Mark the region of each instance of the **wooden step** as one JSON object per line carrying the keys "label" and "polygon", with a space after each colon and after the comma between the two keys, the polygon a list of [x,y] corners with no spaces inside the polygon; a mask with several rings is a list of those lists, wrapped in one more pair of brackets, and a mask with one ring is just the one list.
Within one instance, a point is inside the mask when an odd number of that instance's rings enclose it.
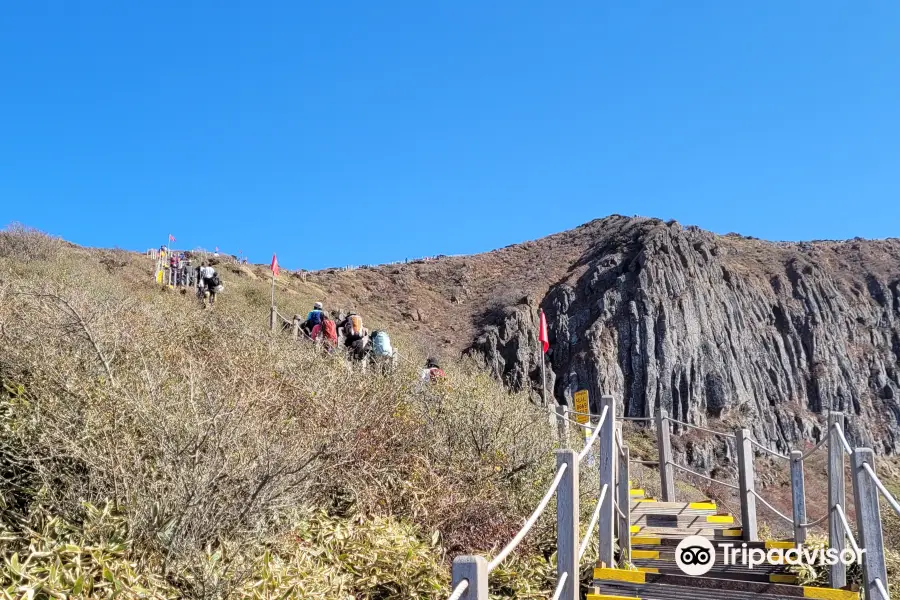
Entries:
{"label": "wooden step", "polygon": [[[749,581],[794,584],[798,584],[798,577],[789,571],[787,566],[765,564],[750,568],[744,565],[724,565],[718,561],[709,572],[702,577]],[[657,560],[647,559],[632,559],[632,564],[640,571],[650,573],[656,573],[676,575],[683,575],[683,573],[675,563],[674,556],[670,559],[661,558]]]}
{"label": "wooden step", "polygon": [[682,503],[672,502],[662,502],[654,500],[644,499],[632,500],[630,508],[632,514],[641,513],[668,514],[718,514],[716,503],[706,502]]}
{"label": "wooden step", "polygon": [[[668,564],[675,566],[676,547],[672,546],[665,547],[661,546],[652,549],[632,547],[630,558],[632,563],[637,565],[643,561],[647,561],[646,566],[658,566]],[[733,566],[726,563],[734,560],[734,555],[730,552],[731,548],[721,545],[713,545],[713,550],[715,554],[716,566]],[[784,565],[770,565],[766,563],[753,568],[757,570],[766,568],[770,566],[777,570],[784,570]],[[726,561],[725,553],[729,551],[729,561]]]}
{"label": "wooden step", "polygon": [[702,514],[665,514],[650,513],[646,514],[632,514],[632,524],[650,527],[667,527],[680,528],[703,527],[718,529],[727,528],[733,528],[735,524],[734,518],[730,515]]}
{"label": "wooden step", "polygon": [[[777,548],[784,549],[788,549],[796,547],[796,543],[791,540],[773,540],[749,542],[744,542],[738,538],[729,538],[725,539],[714,539],[710,540],[714,546],[718,547],[724,544],[735,544],[738,548],[747,543],[747,548],[772,549]],[[632,548],[644,548],[649,549],[670,548],[674,549],[682,539],[675,537],[657,537],[640,534],[631,536]]]}
{"label": "wooden step", "polygon": [[726,524],[705,523],[701,525],[670,527],[646,526],[639,524],[631,526],[631,536],[644,537],[676,538],[681,539],[689,536],[696,535],[713,539],[733,539],[738,540],[742,535],[742,530]]}
{"label": "wooden step", "polygon": [[712,577],[693,577],[682,574],[647,573],[622,569],[597,568],[594,572],[594,594],[589,594],[588,598],[596,598],[600,596],[616,596],[657,600],[740,600],[763,596],[774,598],[812,598],[820,600],[859,600],[857,592],[776,583],[747,581]]}
{"label": "wooden step", "polygon": [[[594,582],[594,592],[586,594],[587,600],[700,600],[750,600],[764,598],[768,600],[791,600],[802,598],[813,600],[859,600],[859,594],[842,590],[778,584],[756,584],[767,587],[767,591],[754,591],[741,589],[733,590],[704,590],[698,594],[697,586],[662,584],[605,584],[601,582]],[[733,582],[743,588],[748,585],[754,585],[750,582]],[[784,591],[784,588],[793,588],[798,591]]]}

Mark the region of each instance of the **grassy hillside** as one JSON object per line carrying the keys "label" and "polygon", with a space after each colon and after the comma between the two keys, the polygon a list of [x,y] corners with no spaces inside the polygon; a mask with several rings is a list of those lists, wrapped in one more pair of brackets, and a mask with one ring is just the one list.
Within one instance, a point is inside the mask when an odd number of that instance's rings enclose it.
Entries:
{"label": "grassy hillside", "polygon": [[[343,360],[267,330],[270,282],[263,267],[219,263],[226,290],[215,307],[204,311],[192,296],[152,284],[152,260],[130,252],[80,248],[32,231],[18,228],[0,233],[0,549],[7,558],[0,572],[0,598],[25,598],[433,598],[446,598],[451,557],[470,551],[491,555],[510,539],[549,483],[557,432],[524,395],[509,394],[474,364],[448,361],[448,386],[419,385],[417,372],[424,356],[436,350],[432,328],[398,327],[385,299],[369,307],[342,285],[321,286],[315,278],[284,274],[278,281],[278,309],[285,314],[304,313],[316,299],[332,307],[362,311],[370,327],[388,327],[408,361],[388,376],[351,371]],[[491,575],[495,598],[547,598],[554,582],[554,512],[549,510],[517,554]],[[679,500],[715,498],[730,511],[738,512],[729,492],[682,480],[678,486]],[[785,510],[784,473],[769,464],[757,463],[768,496]],[[587,522],[598,489],[594,472],[582,472],[583,522]],[[633,456],[653,459],[652,437],[628,427]],[[634,483],[655,492],[659,484],[656,470],[634,467]],[[823,496],[818,471],[806,477],[813,499]],[[885,514],[887,544],[896,539],[898,520]],[[884,460],[881,476],[895,482],[893,466]],[[891,554],[891,576],[895,579],[900,560]],[[821,502],[810,502],[810,514],[820,515]]]}
{"label": "grassy hillside", "polygon": [[[226,292],[214,309],[202,310],[194,298],[153,286],[148,259],[127,252],[80,249],[29,230],[0,233],[0,449],[0,544],[9,561],[0,573],[0,596],[34,597],[347,598],[438,598],[446,595],[450,558],[460,552],[497,550],[509,539],[533,507],[551,473],[555,433],[545,414],[521,396],[510,395],[474,365],[448,363],[449,386],[420,386],[417,363],[401,363],[389,377],[349,370],[345,362],[267,330],[268,282],[252,273],[223,270]],[[529,539],[522,554],[496,573],[495,590],[500,597],[544,597],[551,591],[552,558],[546,551],[554,526],[548,518]],[[283,312],[301,312],[313,297],[284,291]],[[589,479],[582,485],[585,495],[596,494]]]}

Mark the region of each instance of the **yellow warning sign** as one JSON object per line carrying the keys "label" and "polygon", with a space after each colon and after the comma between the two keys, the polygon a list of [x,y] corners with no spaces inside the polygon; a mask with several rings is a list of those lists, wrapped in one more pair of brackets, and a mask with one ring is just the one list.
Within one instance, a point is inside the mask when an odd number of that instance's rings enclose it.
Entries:
{"label": "yellow warning sign", "polygon": [[575,418],[577,422],[584,424],[589,422],[589,394],[587,390],[579,390],[573,395],[574,401]]}

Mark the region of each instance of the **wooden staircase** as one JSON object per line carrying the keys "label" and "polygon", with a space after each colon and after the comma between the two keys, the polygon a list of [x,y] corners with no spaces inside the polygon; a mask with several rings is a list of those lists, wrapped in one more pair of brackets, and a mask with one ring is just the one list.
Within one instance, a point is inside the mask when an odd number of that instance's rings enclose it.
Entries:
{"label": "wooden staircase", "polygon": [[[731,515],[721,514],[713,502],[661,502],[645,497],[643,490],[631,489],[631,551],[629,568],[610,568],[602,564],[595,567],[592,588],[587,596],[588,600],[741,600],[759,596],[781,599],[808,598],[823,600],[858,600],[859,594],[850,591],[797,585],[797,577],[784,565],[763,564],[752,568],[741,564],[726,564],[724,553],[727,548],[743,548],[742,532]],[[709,572],[701,576],[686,575],[675,562],[676,547],[683,538],[693,535],[709,539],[716,553],[715,564]],[[746,542],[748,549],[794,548],[794,541]]]}

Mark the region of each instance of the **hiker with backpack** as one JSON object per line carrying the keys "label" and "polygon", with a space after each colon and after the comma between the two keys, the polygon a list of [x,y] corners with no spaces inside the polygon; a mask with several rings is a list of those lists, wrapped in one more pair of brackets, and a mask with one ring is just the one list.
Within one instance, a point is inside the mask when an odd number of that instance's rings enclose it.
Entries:
{"label": "hiker with backpack", "polygon": [[445,374],[434,357],[426,360],[426,364],[421,376],[421,380],[430,383],[436,383],[445,379]]}
{"label": "hiker with backpack", "polygon": [[371,346],[369,355],[375,367],[380,369],[383,374],[386,374],[392,370],[394,365],[395,351],[391,344],[390,339],[386,331],[380,330],[375,330],[370,334]]}
{"label": "hiker with backpack", "polygon": [[320,302],[315,302],[312,310],[308,314],[306,319],[301,327],[307,335],[311,335],[312,331],[321,321],[325,314],[323,308],[323,304]]}
{"label": "hiker with backpack", "polygon": [[310,335],[311,339],[315,342],[321,341],[326,351],[330,353],[338,346],[338,342],[337,327],[335,323],[328,315],[323,312],[320,321],[313,327]]}
{"label": "hiker with backpack", "polygon": [[342,322],[338,324],[338,328],[342,330],[344,335],[344,343],[347,348],[352,348],[356,342],[361,340],[368,335],[368,331],[363,327],[362,318],[356,313],[351,311]]}
{"label": "hiker with backpack", "polygon": [[218,274],[215,269],[204,261],[198,269],[198,293],[204,306],[214,304],[217,293],[221,290],[221,282]]}

